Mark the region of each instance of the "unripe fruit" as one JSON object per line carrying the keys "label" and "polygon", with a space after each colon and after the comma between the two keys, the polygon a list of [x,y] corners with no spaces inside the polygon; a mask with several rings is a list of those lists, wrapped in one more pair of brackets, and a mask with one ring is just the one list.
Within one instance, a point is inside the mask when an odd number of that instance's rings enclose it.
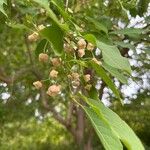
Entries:
{"label": "unripe fruit", "polygon": [[70,73],[67,77],[73,82],[71,82],[73,87],[75,88],[79,86],[80,84],[80,75],[78,73],[74,72],[70,75]]}
{"label": "unripe fruit", "polygon": [[44,29],[46,27],[42,24],[40,25],[38,25],[37,29],[40,31]]}
{"label": "unripe fruit", "polygon": [[85,54],[85,50],[83,49],[79,49],[78,51],[78,55],[79,57],[83,57]]}
{"label": "unripe fruit", "polygon": [[72,47],[68,44],[64,44],[64,46],[65,52],[69,53],[73,53],[74,51]]}
{"label": "unripe fruit", "polygon": [[44,53],[40,53],[39,56],[39,61],[42,62],[48,62],[49,56],[48,55]]}
{"label": "unripe fruit", "polygon": [[28,39],[30,42],[34,42],[38,40],[39,38],[39,34],[37,32],[33,32],[32,34],[28,36]]}
{"label": "unripe fruit", "polygon": [[36,89],[40,89],[42,87],[42,83],[39,81],[35,81],[37,82],[33,82],[33,86],[34,85]]}
{"label": "unripe fruit", "polygon": [[85,87],[86,90],[90,91],[90,90],[92,86],[91,84],[87,84]]}
{"label": "unripe fruit", "polygon": [[53,70],[52,70],[49,75],[51,78],[57,78],[58,72],[59,71]]}
{"label": "unripe fruit", "polygon": [[61,90],[61,85],[55,85],[55,84],[51,86],[48,88],[47,94],[50,96],[54,96],[58,95]]}
{"label": "unripe fruit", "polygon": [[78,49],[85,49],[86,47],[86,41],[84,39],[80,39],[77,44],[78,45]]}
{"label": "unripe fruit", "polygon": [[61,59],[59,58],[52,58],[51,61],[53,66],[56,67],[60,66],[61,64]]}
{"label": "unripe fruit", "polygon": [[40,11],[41,14],[44,14],[46,12],[45,9],[41,8]]}
{"label": "unripe fruit", "polygon": [[85,82],[86,82],[90,81],[91,77],[91,75],[90,74],[86,74],[85,76],[84,74],[84,78]]}
{"label": "unripe fruit", "polygon": [[94,47],[95,46],[91,43],[88,43],[87,48],[88,49],[86,50],[93,51]]}
{"label": "unripe fruit", "polygon": [[72,81],[72,86],[77,87],[80,85],[80,81],[76,80],[78,81]]}
{"label": "unripe fruit", "polygon": [[71,74],[72,80],[79,80],[80,75],[77,73],[73,73]]}
{"label": "unripe fruit", "polygon": [[72,79],[72,76],[70,74],[66,76],[69,77],[67,78]]}

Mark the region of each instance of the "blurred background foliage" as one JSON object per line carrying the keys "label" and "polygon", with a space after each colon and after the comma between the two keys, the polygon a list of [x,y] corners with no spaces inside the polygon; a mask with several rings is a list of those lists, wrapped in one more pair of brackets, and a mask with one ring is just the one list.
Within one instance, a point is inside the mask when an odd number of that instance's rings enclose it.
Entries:
{"label": "blurred background foliage", "polygon": [[[11,19],[10,20],[0,12],[0,150],[46,150],[50,149],[53,150],[78,149],[70,133],[58,122],[43,108],[40,99],[40,95],[32,85],[33,82],[36,78],[30,64],[28,49],[25,39],[27,31],[21,27],[13,23],[17,22],[26,24],[32,31],[33,27],[32,21],[36,24],[40,24],[47,18],[43,15],[40,15],[39,8],[31,3],[30,1],[22,0],[14,0],[8,1],[7,7],[5,4],[4,9]],[[128,103],[122,106],[110,96],[112,104],[111,108],[119,114],[133,129],[142,141],[145,146],[146,150],[150,150],[150,93],[149,76],[148,72],[150,67],[149,64],[150,59],[149,38],[145,41],[138,42],[146,45],[143,52],[139,54],[136,50],[130,50],[134,53],[129,58],[142,63],[142,66],[138,65],[132,65],[133,69],[136,73],[135,80],[141,87],[134,96],[137,95],[134,98],[123,95],[128,99]],[[131,21],[134,17],[142,17],[144,21],[141,26],[144,28],[146,23],[149,25],[150,18],[148,13],[149,9],[148,5],[150,0],[129,0],[131,1],[123,0],[80,0],[82,1],[74,0],[70,0],[68,6],[70,14],[73,12],[78,24],[87,24],[87,30],[95,30],[92,24],[88,23],[86,18],[83,16],[87,16],[97,18],[107,26],[110,31],[113,24],[120,28],[119,24],[120,22],[125,26],[130,25]],[[48,67],[39,64],[34,50],[36,49],[36,43],[31,45],[33,61],[44,76],[46,76]],[[60,103],[59,108],[61,108],[61,113],[65,115],[64,110],[66,110],[67,102],[56,99],[55,104]],[[96,134],[94,134],[93,142],[94,150],[102,149]],[[58,13],[55,7],[52,6],[55,13]],[[145,76],[147,84],[145,87],[144,80]],[[11,79],[15,78],[15,82],[11,83]],[[14,24],[16,28],[11,28]],[[121,90],[122,85],[118,86]],[[22,73],[19,69],[23,69]],[[141,24],[138,21],[137,24]]]}
{"label": "blurred background foliage", "polygon": [[[76,145],[73,140],[72,136],[67,132],[67,130],[51,117],[51,114],[48,114],[41,118],[41,114],[36,112],[35,118],[34,115],[34,111],[33,106],[23,104],[22,107],[19,101],[18,103],[8,104],[4,106],[2,103],[0,106],[0,149],[5,150],[11,150],[9,149],[15,150],[19,149],[26,150],[49,150],[47,149],[57,150],[74,149],[74,150],[78,149]],[[149,141],[150,137],[150,115],[149,117],[150,111],[150,98],[144,96],[144,95],[140,95],[132,104],[127,104],[121,108],[119,103],[115,103],[111,106],[113,110],[119,114],[121,118],[125,120],[136,133],[140,138],[145,146],[146,150],[150,149]],[[93,142],[94,150],[102,149],[96,134],[94,135]]]}

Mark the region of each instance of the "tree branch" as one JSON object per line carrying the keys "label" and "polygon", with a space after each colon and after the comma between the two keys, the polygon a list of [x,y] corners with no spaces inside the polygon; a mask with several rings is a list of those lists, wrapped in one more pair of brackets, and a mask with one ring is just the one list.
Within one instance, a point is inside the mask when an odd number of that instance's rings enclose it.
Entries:
{"label": "tree branch", "polygon": [[101,87],[99,91],[99,98],[101,101],[103,94],[103,89],[104,89],[106,85],[105,82],[102,81],[102,83]]}
{"label": "tree branch", "polygon": [[28,55],[29,55],[30,62],[33,66],[34,64],[34,63],[31,52],[29,45],[28,38],[27,40],[26,34],[24,37],[25,43],[27,50]]}
{"label": "tree branch", "polygon": [[28,72],[32,71],[32,67],[25,67],[23,68],[19,69],[21,70],[16,71],[16,73],[15,74],[10,76],[4,75],[4,73],[0,71],[0,80],[8,84],[11,84],[18,80],[18,79],[24,75],[24,76],[28,74],[26,73],[30,73]]}
{"label": "tree branch", "polygon": [[70,126],[71,126],[71,121],[72,117],[73,113],[72,115],[74,106],[73,102],[70,102],[68,108],[67,116],[66,121],[67,125]]}

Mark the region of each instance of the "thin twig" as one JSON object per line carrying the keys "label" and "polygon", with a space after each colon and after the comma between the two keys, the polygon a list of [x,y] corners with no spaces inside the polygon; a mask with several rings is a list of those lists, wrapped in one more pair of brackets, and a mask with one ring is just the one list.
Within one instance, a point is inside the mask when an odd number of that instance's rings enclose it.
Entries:
{"label": "thin twig", "polygon": [[65,10],[66,12],[68,8],[69,0],[66,0],[65,6]]}

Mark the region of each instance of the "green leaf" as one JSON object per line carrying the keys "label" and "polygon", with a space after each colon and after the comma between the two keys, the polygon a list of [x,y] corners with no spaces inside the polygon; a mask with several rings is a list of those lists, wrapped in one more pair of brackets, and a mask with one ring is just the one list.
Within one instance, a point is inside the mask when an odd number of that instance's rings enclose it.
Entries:
{"label": "green leaf", "polygon": [[113,34],[123,34],[127,35],[134,34],[142,34],[143,30],[144,29],[136,28],[126,28],[124,29],[123,29],[111,32]]}
{"label": "green leaf", "polygon": [[105,63],[115,68],[128,72],[130,75],[131,73],[131,68],[129,62],[127,58],[121,56],[119,49],[115,46],[108,45],[99,41],[97,41],[97,46],[101,51],[102,49],[102,53],[103,57]]}
{"label": "green leaf", "polygon": [[95,128],[96,132],[100,139],[103,145],[106,150],[123,150],[123,149],[122,145],[120,141],[117,137],[113,132],[110,127],[102,116],[97,114],[97,112],[96,114],[92,108],[84,107],[83,108],[85,111],[87,115],[92,123],[93,127]]}
{"label": "green leaf", "polygon": [[90,66],[94,69],[97,75],[102,78],[102,79],[108,86],[113,92],[117,98],[119,98],[121,101],[120,96],[120,95],[114,84],[110,78],[106,73],[104,69],[99,65],[93,62],[89,62]]}
{"label": "green leaf", "polygon": [[68,31],[69,30],[67,25],[65,24],[61,24],[58,19],[56,15],[54,13],[49,7],[49,0],[32,0],[37,3],[42,7],[45,8],[46,12],[47,10],[47,13],[52,20],[63,30]]}
{"label": "green leaf", "polygon": [[41,35],[48,40],[51,44],[55,53],[55,54],[59,56],[63,54],[63,41],[64,33],[54,22],[51,26],[47,27],[44,29],[40,31]]}
{"label": "green leaf", "polygon": [[107,27],[107,29],[111,30],[111,29],[113,25],[111,20],[112,19],[106,16],[103,16],[99,18],[99,20],[103,25]]}
{"label": "green leaf", "polygon": [[46,50],[48,42],[46,39],[44,39],[40,41],[37,46],[35,50],[35,55],[37,56],[45,50]]}
{"label": "green leaf", "polygon": [[107,34],[108,32],[107,26],[106,28],[102,23],[101,23],[95,19],[94,18],[86,17],[89,22],[93,23],[96,29],[100,31],[102,31]]}
{"label": "green leaf", "polygon": [[119,70],[115,68],[110,66],[110,65],[105,64],[107,63],[103,63],[103,67],[106,68],[104,69],[111,73],[111,75],[115,77],[119,80],[120,80],[120,82],[124,83],[122,84],[127,84],[127,79],[122,73],[118,71]]}
{"label": "green leaf", "polygon": [[121,41],[115,41],[114,44],[123,48],[128,48],[134,50],[135,50],[135,48],[132,44],[128,43],[125,43]]}
{"label": "green leaf", "polygon": [[89,42],[95,45],[96,45],[96,39],[94,35],[92,34],[86,34],[85,36],[84,34],[84,39],[85,39]]}
{"label": "green leaf", "polygon": [[64,3],[64,1],[62,0],[51,0],[51,2],[55,4],[57,6],[58,6],[63,10],[65,10]]}
{"label": "green leaf", "polygon": [[0,0],[0,12],[2,12],[6,17],[7,15],[5,11],[3,6],[4,4],[7,5],[7,0]]}
{"label": "green leaf", "polygon": [[65,12],[64,3],[63,4],[62,0],[51,0],[52,3],[56,6],[60,13],[64,18],[65,20],[66,18],[66,20],[70,18],[68,14]]}
{"label": "green leaf", "polygon": [[139,139],[133,131],[119,116],[114,112],[108,108],[104,106],[102,102],[101,101],[97,101],[92,99],[88,99],[88,104],[89,104],[93,107],[100,111],[102,116],[103,114],[103,116],[107,121],[111,127],[111,128],[117,136],[123,143],[127,148],[129,150],[144,150],[144,148],[142,144]]}
{"label": "green leaf", "polygon": [[140,37],[140,36],[143,32],[145,30],[138,28],[127,28],[119,30],[115,31],[109,33],[112,34],[122,34],[127,35],[132,38],[136,39]]}
{"label": "green leaf", "polygon": [[32,0],[37,3],[42,7],[45,8],[48,13],[48,14],[53,21],[59,25],[60,25],[59,21],[55,14],[54,13],[49,7],[49,0]]}
{"label": "green leaf", "polygon": [[147,12],[147,9],[149,5],[150,1],[148,0],[139,0],[138,5],[138,12],[139,16],[143,16],[144,13]]}
{"label": "green leaf", "polygon": [[106,34],[100,33],[96,34],[95,32],[94,35],[95,35],[97,40],[109,45],[113,45],[113,42],[111,38],[109,38],[111,37]]}
{"label": "green leaf", "polygon": [[95,99],[99,99],[98,95],[99,95],[97,90],[93,85],[88,93],[90,98]]}

